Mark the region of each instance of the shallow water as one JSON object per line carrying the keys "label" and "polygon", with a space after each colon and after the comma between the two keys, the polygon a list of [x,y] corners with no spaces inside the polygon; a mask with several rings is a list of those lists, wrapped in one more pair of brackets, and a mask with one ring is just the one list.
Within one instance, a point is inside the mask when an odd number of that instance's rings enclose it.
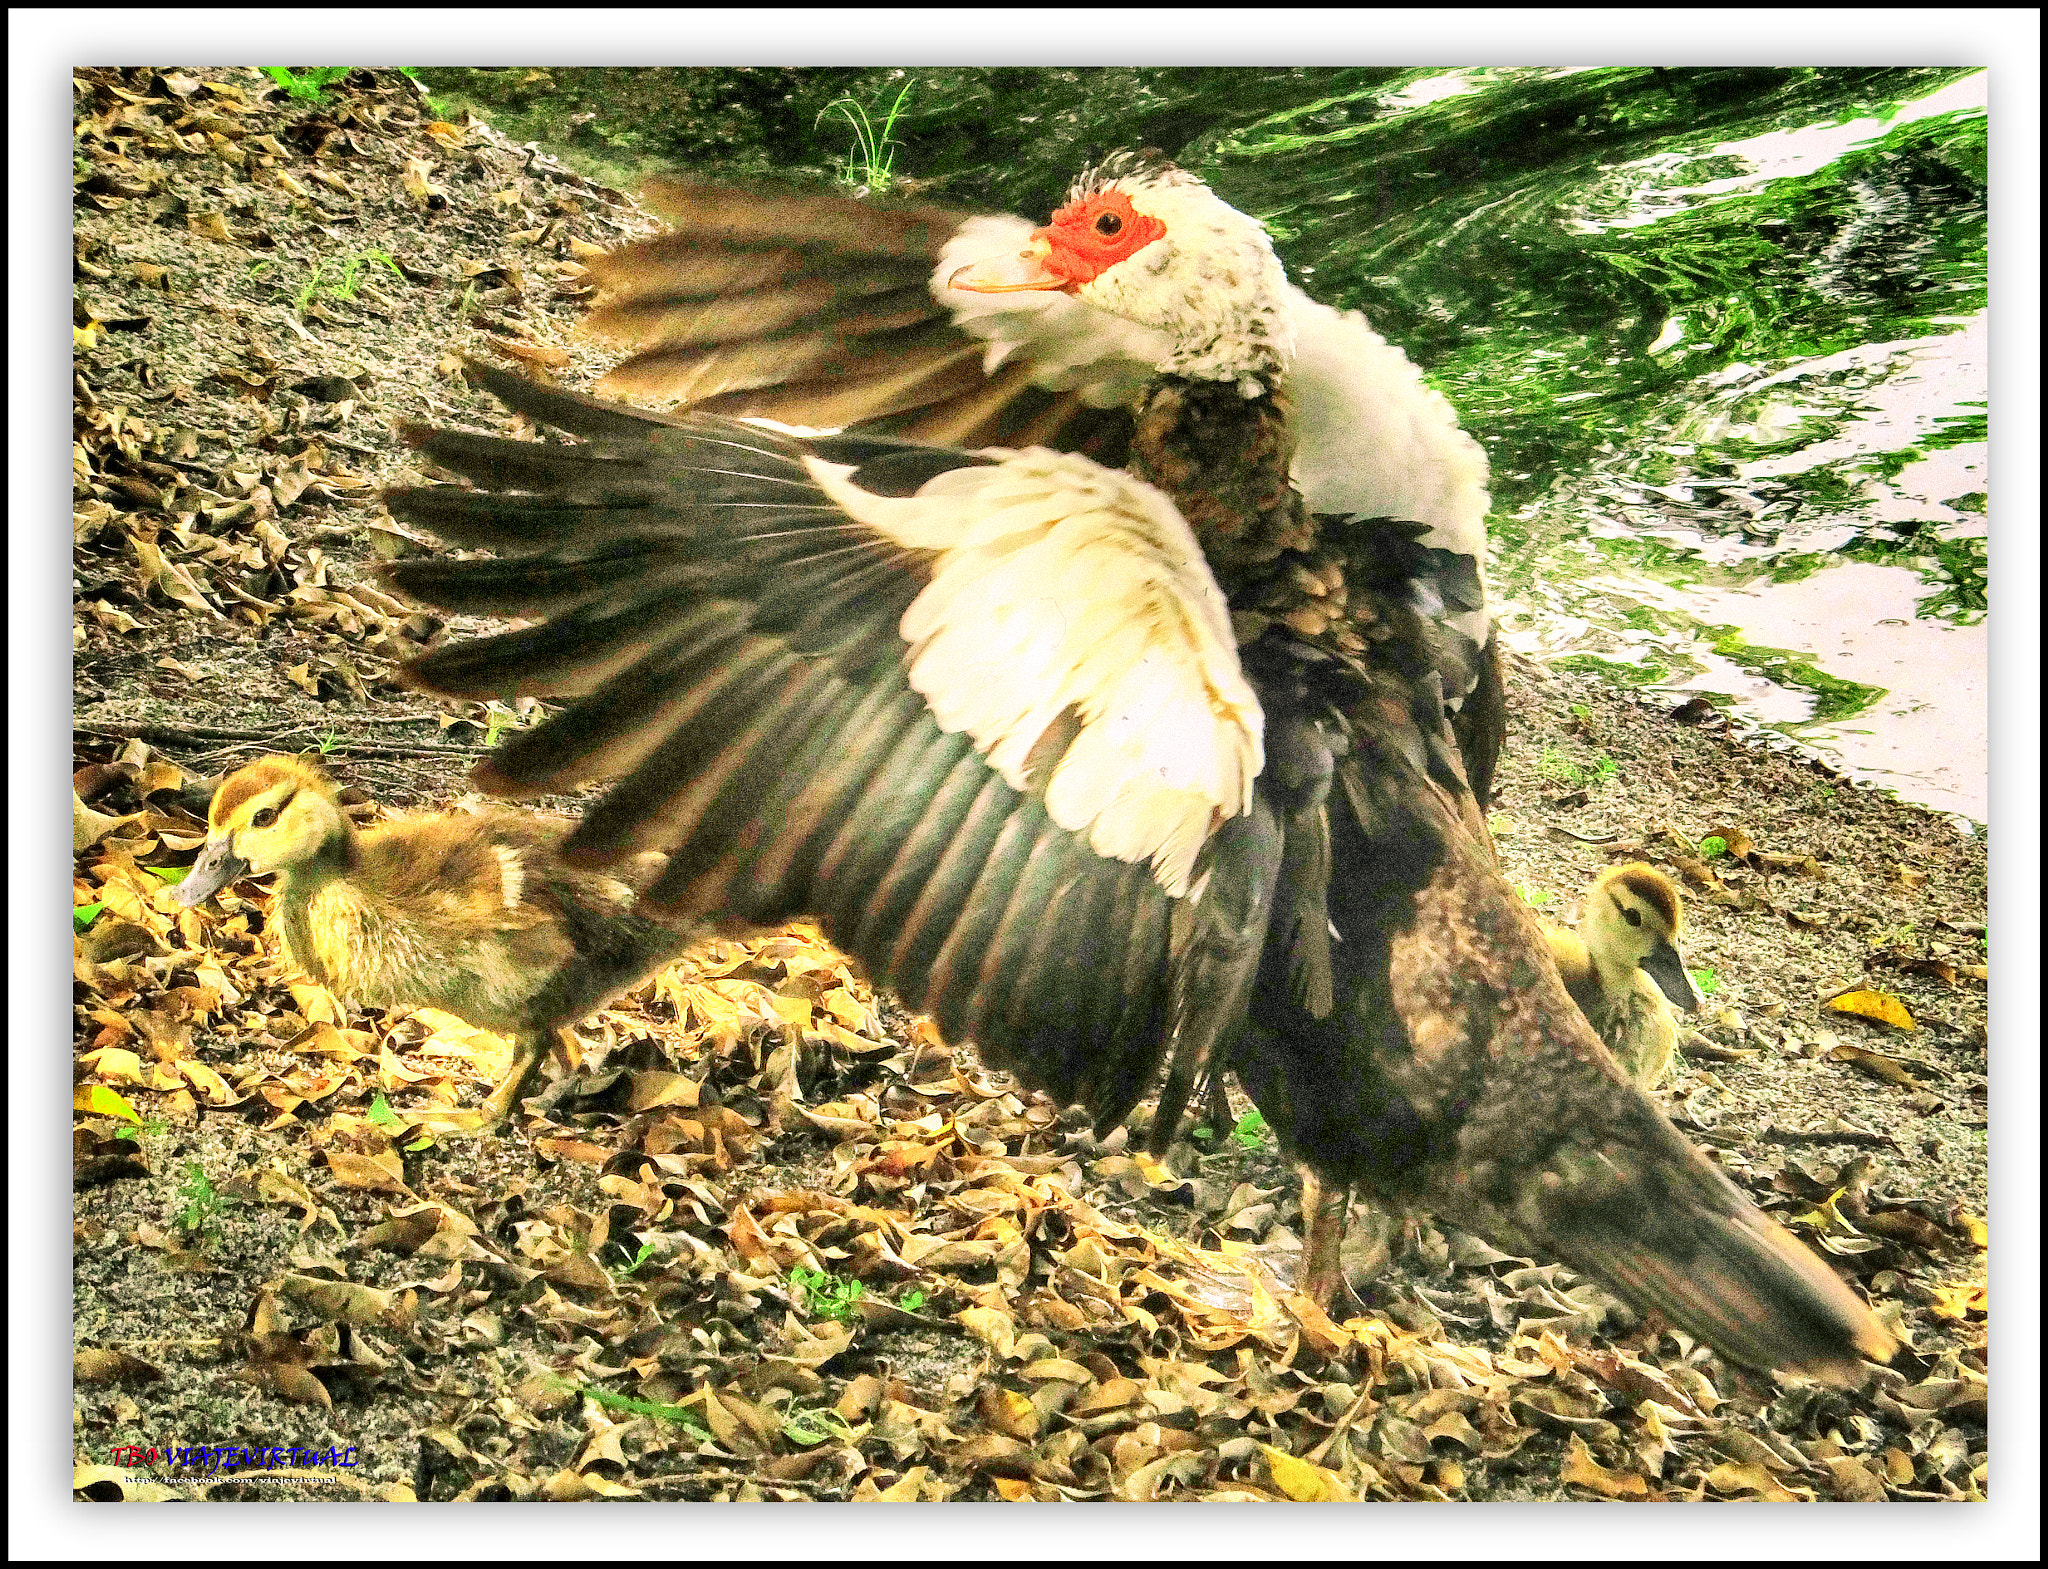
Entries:
{"label": "shallow water", "polygon": [[1431,370],[1495,459],[1494,576],[1509,640],[1524,651],[1670,691],[1711,693],[1727,709],[1811,745],[1856,777],[1979,821],[1986,817],[1986,353],[1982,73],[1531,71],[1421,72],[1372,92],[1377,118],[1309,136],[1298,125],[1335,111],[1271,116],[1220,144],[1211,177],[1235,200],[1248,183],[1305,287],[1364,310]]}

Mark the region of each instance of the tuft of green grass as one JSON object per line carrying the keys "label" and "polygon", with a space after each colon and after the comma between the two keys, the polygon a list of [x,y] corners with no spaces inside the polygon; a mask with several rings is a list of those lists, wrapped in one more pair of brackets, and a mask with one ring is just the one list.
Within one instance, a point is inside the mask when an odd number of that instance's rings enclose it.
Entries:
{"label": "tuft of green grass", "polygon": [[324,292],[327,296],[345,301],[353,301],[358,293],[363,273],[370,263],[382,265],[403,281],[404,275],[395,260],[385,252],[372,250],[356,254],[343,263],[340,281],[321,287],[326,265],[324,260],[316,262],[309,278],[291,298],[295,315],[303,316],[316,298]]}
{"label": "tuft of green grass", "polygon": [[1688,969],[1688,973],[1703,997],[1713,997],[1720,989],[1721,983],[1716,971],[1710,967],[1695,969]]}
{"label": "tuft of green grass", "polygon": [[114,1137],[119,1140],[139,1143],[144,1138],[160,1137],[169,1131],[169,1123],[159,1117],[151,1116],[132,1126],[115,1126]]}
{"label": "tuft of green grass", "polygon": [[1556,783],[1572,786],[1584,785],[1587,778],[1585,770],[1565,757],[1557,747],[1546,747],[1539,756],[1535,766],[1538,777]]}
{"label": "tuft of green grass", "polygon": [[1533,888],[1527,885],[1516,884],[1515,889],[1520,896],[1532,909],[1541,909],[1554,901],[1554,895],[1547,890]]}
{"label": "tuft of green grass", "polygon": [[852,99],[843,97],[827,104],[814,121],[814,126],[836,108],[854,132],[855,144],[845,160],[843,178],[846,184],[878,194],[885,193],[894,182],[892,147],[902,145],[894,141],[891,133],[914,83],[906,82],[895,98],[878,131],[864,106]]}
{"label": "tuft of green grass", "polygon": [[327,104],[326,87],[346,77],[353,68],[343,67],[311,68],[302,73],[280,67],[262,67],[261,70],[294,99],[316,105]]}

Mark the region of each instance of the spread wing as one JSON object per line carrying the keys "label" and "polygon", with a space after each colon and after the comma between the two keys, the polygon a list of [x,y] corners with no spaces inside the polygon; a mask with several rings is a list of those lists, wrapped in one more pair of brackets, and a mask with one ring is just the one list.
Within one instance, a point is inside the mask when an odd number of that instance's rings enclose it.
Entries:
{"label": "spread wing", "polygon": [[652,182],[644,199],[674,226],[659,237],[614,251],[589,264],[601,293],[586,330],[629,356],[599,384],[606,395],[819,428],[862,427],[965,448],[999,445],[1088,453],[1115,467],[1127,453],[1131,421],[1122,406],[1142,384],[1140,332],[1066,296],[1043,295],[1024,305],[951,291],[942,280],[974,257],[1020,245],[1032,227],[1025,220],[832,197],[743,190],[670,178]]}
{"label": "spread wing", "polygon": [[455,611],[544,618],[540,624],[429,654],[412,672],[423,686],[474,697],[547,693],[579,699],[564,714],[502,747],[476,775],[492,793],[525,796],[623,774],[564,847],[601,860],[654,848],[671,854],[649,900],[687,915],[718,910],[765,922],[807,913],[947,1030],[1115,1121],[1154,1076],[1166,1013],[1170,905],[1216,857],[1203,853],[1221,825],[1247,812],[1262,765],[1260,705],[1238,664],[1223,600],[1184,522],[1157,491],[1070,455],[947,452],[864,435],[805,440],[703,414],[659,418],[479,370],[508,405],[585,441],[548,445],[448,432],[417,434],[425,454],[476,483],[392,493],[391,509],[459,545],[508,551],[502,558],[403,562],[390,575],[408,594]]}

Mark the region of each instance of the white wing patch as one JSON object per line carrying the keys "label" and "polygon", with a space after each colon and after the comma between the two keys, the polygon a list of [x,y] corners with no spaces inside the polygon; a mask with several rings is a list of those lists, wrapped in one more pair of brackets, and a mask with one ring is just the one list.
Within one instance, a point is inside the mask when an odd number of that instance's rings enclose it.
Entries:
{"label": "white wing patch", "polygon": [[[1298,443],[1294,475],[1312,511],[1402,518],[1429,525],[1425,543],[1472,557],[1485,583],[1488,464],[1483,448],[1459,426],[1455,410],[1399,348],[1385,341],[1357,311],[1340,313],[1289,286],[1289,300],[1296,327],[1296,357],[1288,382]],[[1450,617],[1452,624],[1483,645],[1490,620],[1484,611]]]}
{"label": "white wing patch", "polygon": [[1151,862],[1159,882],[1176,898],[1186,892],[1196,856],[1219,821],[1246,812],[1263,761],[1261,709],[1239,666],[1226,603],[1188,526],[1162,492],[1082,458],[1032,447],[995,465],[952,469],[909,497],[878,497],[846,481],[849,468],[806,458],[813,479],[846,513],[905,547],[938,552],[931,580],[903,616],[899,631],[910,648],[909,678],[945,731],[966,733],[1012,788],[1026,790],[1025,765],[1042,734],[1071,708],[1081,725],[1045,786],[1045,804],[1053,820],[1111,859]]}
{"label": "white wing patch", "polygon": [[951,289],[947,280],[963,266],[1024,247],[1035,227],[1022,217],[987,214],[966,221],[946,243],[929,284],[934,300],[949,311],[959,329],[988,343],[982,370],[988,376],[1021,355],[1034,385],[1049,391],[1078,390],[1084,404],[1101,409],[1129,405],[1157,375],[1157,366],[1169,356],[1173,344],[1163,333],[1111,315],[1060,291],[985,294]]}

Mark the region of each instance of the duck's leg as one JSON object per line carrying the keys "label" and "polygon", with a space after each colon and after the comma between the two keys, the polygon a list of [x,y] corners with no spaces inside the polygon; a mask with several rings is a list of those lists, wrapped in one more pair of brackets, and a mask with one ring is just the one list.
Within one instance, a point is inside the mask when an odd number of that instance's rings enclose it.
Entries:
{"label": "duck's leg", "polygon": [[1221,1071],[1213,1073],[1209,1078],[1206,1095],[1208,1119],[1218,1141],[1228,1137],[1235,1127],[1235,1118]]}
{"label": "duck's leg", "polygon": [[1305,1165],[1301,1169],[1303,1186],[1301,1199],[1304,1228],[1303,1255],[1298,1288],[1326,1312],[1331,1311],[1340,1288],[1346,1287],[1340,1258],[1350,1200],[1349,1184],[1326,1187]]}
{"label": "duck's leg", "polygon": [[1342,1253],[1348,1236],[1359,1235],[1351,1230],[1351,1192],[1349,1188],[1326,1189],[1308,1168],[1302,1165],[1304,1236],[1300,1289],[1330,1316],[1339,1318],[1367,1310],[1352,1284],[1353,1279],[1370,1279],[1384,1269],[1391,1257],[1391,1244],[1398,1227],[1394,1217],[1375,1206],[1365,1206],[1364,1243],[1354,1251],[1353,1268],[1347,1270]]}
{"label": "duck's leg", "polygon": [[431,1130],[440,1141],[473,1137],[493,1130],[511,1116],[537,1068],[544,1059],[550,1042],[567,1049],[572,1038],[564,1027],[547,1030],[523,1031],[514,1036],[514,1054],[508,1069],[483,1102],[472,1111],[453,1112],[445,1123],[438,1117],[428,1119]]}

